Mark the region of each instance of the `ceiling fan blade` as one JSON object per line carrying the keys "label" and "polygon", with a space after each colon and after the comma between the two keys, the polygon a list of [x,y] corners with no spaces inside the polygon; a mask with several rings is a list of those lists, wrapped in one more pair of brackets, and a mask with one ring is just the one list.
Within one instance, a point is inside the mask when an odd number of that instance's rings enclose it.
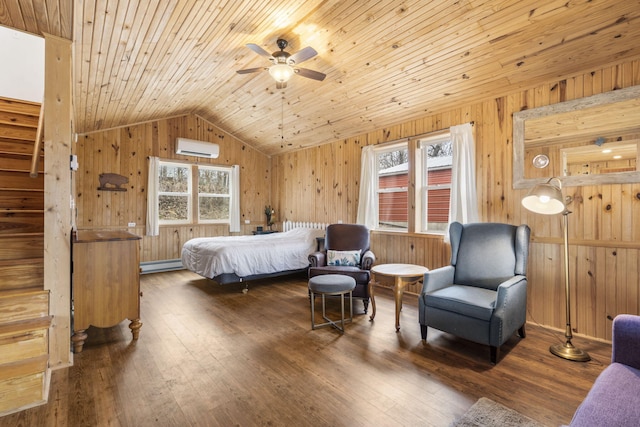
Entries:
{"label": "ceiling fan blade", "polygon": [[267,70],[267,68],[265,67],[257,67],[259,68],[254,68],[239,70],[235,71],[239,74],[245,74],[257,72]]}
{"label": "ceiling fan blade", "polygon": [[291,55],[288,59],[290,63],[297,64],[301,63],[316,56],[318,53],[311,47],[305,47],[305,48]]}
{"label": "ceiling fan blade", "polygon": [[272,56],[272,55],[261,47],[257,45],[252,43],[247,43],[246,46],[259,55],[263,56],[271,60]]}
{"label": "ceiling fan blade", "polygon": [[294,70],[295,70],[296,74],[300,75],[300,76],[320,81],[324,80],[326,76],[326,74],[316,71],[308,69],[296,67]]}

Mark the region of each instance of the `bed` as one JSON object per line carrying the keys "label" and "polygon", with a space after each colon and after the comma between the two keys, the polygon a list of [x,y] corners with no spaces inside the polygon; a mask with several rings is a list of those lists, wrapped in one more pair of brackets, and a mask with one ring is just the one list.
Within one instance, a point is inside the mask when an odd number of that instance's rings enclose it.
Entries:
{"label": "bed", "polygon": [[224,236],[192,239],[184,243],[181,254],[181,260],[184,267],[204,277],[212,279],[221,284],[236,283],[269,277],[273,277],[306,271],[309,265],[308,255],[317,249],[317,238],[325,236],[325,224],[307,223],[297,223],[288,221],[283,224],[283,232],[267,234],[234,236]]}

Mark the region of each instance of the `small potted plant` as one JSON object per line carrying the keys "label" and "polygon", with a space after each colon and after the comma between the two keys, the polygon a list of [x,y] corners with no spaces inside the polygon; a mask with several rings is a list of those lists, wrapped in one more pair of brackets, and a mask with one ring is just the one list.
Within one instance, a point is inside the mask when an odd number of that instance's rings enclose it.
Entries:
{"label": "small potted plant", "polygon": [[265,206],[265,213],[267,225],[270,230],[274,223],[273,218],[275,211],[270,205],[266,205],[268,206]]}

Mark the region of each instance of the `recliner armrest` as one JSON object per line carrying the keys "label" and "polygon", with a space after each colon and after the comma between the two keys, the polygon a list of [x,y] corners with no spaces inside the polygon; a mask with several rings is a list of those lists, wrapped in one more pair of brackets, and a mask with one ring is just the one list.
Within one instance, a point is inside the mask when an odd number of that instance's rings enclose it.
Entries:
{"label": "recliner armrest", "polygon": [[429,292],[432,292],[450,285],[453,284],[455,269],[453,266],[449,265],[444,267],[438,268],[425,273],[424,278],[422,290],[421,294],[423,295]]}
{"label": "recliner armrest", "polygon": [[498,286],[495,305],[495,310],[491,320],[489,343],[494,346],[500,346],[509,336],[503,331],[513,331],[523,326],[526,322],[527,279],[525,275],[516,275],[504,281]]}
{"label": "recliner armrest", "polygon": [[375,263],[375,259],[376,259],[374,254],[372,251],[368,250],[364,254],[361,259],[361,263],[360,268],[366,270],[370,270],[374,263]]}
{"label": "recliner armrest", "polygon": [[500,295],[500,292],[504,292],[509,288],[513,286],[519,282],[523,280],[526,280],[526,276],[522,275],[517,275],[508,278],[498,285],[497,291]]}
{"label": "recliner armrest", "polygon": [[322,267],[326,266],[326,253],[324,252],[314,252],[309,255],[308,258],[311,267]]}
{"label": "recliner armrest", "polygon": [[640,370],[640,316],[628,314],[620,314],[615,317],[613,322],[612,337],[612,362],[621,363]]}
{"label": "recliner armrest", "polygon": [[526,287],[522,288],[516,287],[519,283],[524,282],[526,285],[526,276],[520,275],[516,275],[506,280],[499,285],[497,289],[496,306],[496,310],[511,304],[515,300],[518,293],[524,293],[518,296],[521,301],[523,298],[526,305]]}

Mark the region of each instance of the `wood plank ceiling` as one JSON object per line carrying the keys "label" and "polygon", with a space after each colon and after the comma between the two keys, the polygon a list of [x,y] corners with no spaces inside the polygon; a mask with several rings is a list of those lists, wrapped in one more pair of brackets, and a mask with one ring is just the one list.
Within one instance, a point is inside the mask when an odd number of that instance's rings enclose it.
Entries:
{"label": "wood plank ceiling", "polygon": [[[487,99],[609,64],[640,58],[640,0],[405,0],[302,0],[96,0],[0,0],[0,21],[2,25],[37,34],[48,33],[75,40],[74,80],[76,131],[82,133],[188,113],[196,113],[268,155],[353,136],[423,116],[455,105]],[[269,52],[277,51],[276,39],[285,38],[292,53],[311,45],[319,54],[301,65],[328,75],[322,83],[294,75],[284,90],[278,90],[268,71],[239,75],[236,70],[271,65],[267,60],[244,46],[255,42]]]}

